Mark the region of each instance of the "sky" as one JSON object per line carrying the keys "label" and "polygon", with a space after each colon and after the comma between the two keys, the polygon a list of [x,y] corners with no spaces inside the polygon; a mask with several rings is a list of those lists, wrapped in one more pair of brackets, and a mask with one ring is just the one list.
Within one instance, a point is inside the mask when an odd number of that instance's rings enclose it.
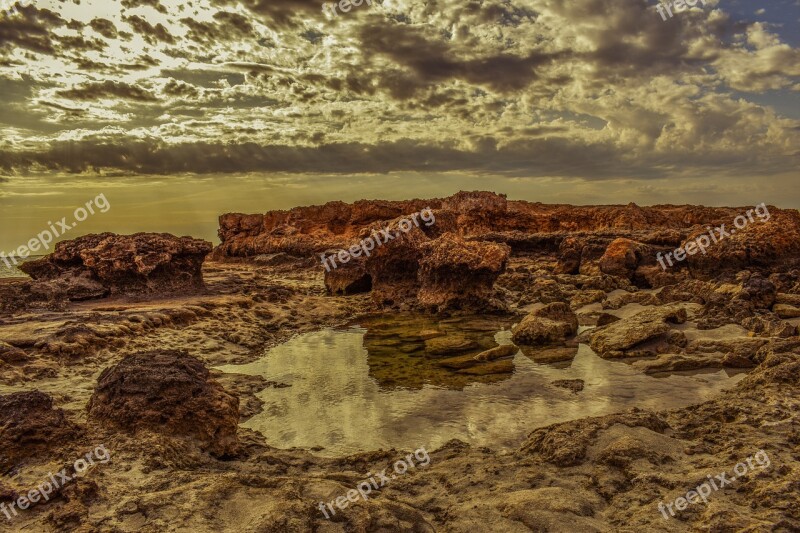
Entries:
{"label": "sky", "polygon": [[664,21],[651,0],[383,0],[333,13],[318,0],[49,0],[16,2],[15,12],[0,15],[0,249],[12,250],[101,193],[112,208],[81,221],[64,238],[92,232],[164,231],[216,240],[217,217],[224,212],[259,212],[338,200],[444,197],[460,190],[491,190],[521,200],[579,204],[686,204],[800,207],[800,0],[707,0]]}

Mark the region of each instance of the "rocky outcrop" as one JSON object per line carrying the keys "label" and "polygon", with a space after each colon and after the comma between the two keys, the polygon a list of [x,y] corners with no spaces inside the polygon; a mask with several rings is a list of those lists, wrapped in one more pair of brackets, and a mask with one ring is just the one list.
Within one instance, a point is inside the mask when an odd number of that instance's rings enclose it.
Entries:
{"label": "rocky outcrop", "polygon": [[[706,248],[706,253],[696,253],[687,256],[686,261],[693,276],[702,279],[710,279],[725,273],[733,273],[743,270],[786,271],[797,267],[800,254],[800,213],[796,210],[782,210],[769,206],[770,217],[766,221],[754,215],[752,223],[744,217],[745,209],[740,209],[726,217],[721,223],[725,224],[724,232],[729,234],[718,237],[719,231],[712,232],[717,241]],[[685,242],[690,242],[709,232],[704,228],[696,228]],[[734,221],[738,220],[740,227],[735,226]]]}
{"label": "rocky outcrop", "polygon": [[20,392],[0,396],[0,455],[0,474],[4,474],[26,460],[32,458],[47,458],[51,451],[59,449],[79,436],[80,429],[67,419],[63,410],[53,407],[53,399],[48,395],[38,391]]}
{"label": "rocky outcrop", "polygon": [[577,317],[568,304],[561,302],[554,302],[534,311],[524,318],[512,331],[512,339],[515,344],[519,345],[538,346],[562,344],[577,332],[578,324]]}
{"label": "rocky outcrop", "polygon": [[631,279],[642,260],[643,255],[651,251],[648,247],[632,240],[623,238],[618,238],[611,242],[600,259],[599,266],[601,272],[611,275]]}
{"label": "rocky outcrop", "polygon": [[418,276],[420,284],[417,300],[423,307],[436,310],[455,309],[480,309],[490,306],[495,281],[505,269],[510,252],[508,245],[487,242],[467,241],[453,233],[446,233],[440,237],[421,244]]}
{"label": "rocky outcrop", "polygon": [[[800,216],[793,211],[770,208],[771,221],[750,223],[743,231],[706,248],[706,255],[698,252],[680,261],[665,256],[713,227],[729,224],[747,208],[711,208],[699,206],[572,206],[510,201],[504,196],[486,192],[460,192],[448,198],[400,202],[364,201],[347,204],[340,202],[257,215],[227,214],[220,218],[221,245],[213,252],[216,259],[254,258],[263,254],[283,253],[318,260],[320,254],[350,248],[373,231],[397,225],[397,221],[429,206],[437,216],[434,226],[417,228],[402,237],[375,248],[372,255],[325,273],[325,284],[330,294],[347,294],[370,291],[378,305],[393,307],[459,308],[461,299],[448,286],[454,277],[440,276],[449,266],[464,267],[471,273],[465,280],[481,311],[500,303],[489,298],[489,279],[497,274],[497,264],[488,269],[459,263],[457,251],[474,242],[505,244],[510,248],[510,255],[540,255],[553,261],[547,272],[596,278],[613,276],[621,284],[645,288],[665,287],[692,279],[711,279],[715,273],[747,267],[765,274],[777,265],[785,269],[800,265],[800,240],[786,237],[800,233]],[[547,295],[541,301],[569,301],[569,297]],[[424,271],[420,270],[422,258],[433,255],[439,260],[427,259]],[[757,248],[747,244],[748,238],[759,240]],[[454,252],[446,258],[435,250]]]}
{"label": "rocky outcrop", "polygon": [[[389,221],[383,232],[366,234],[374,242],[368,255],[362,255],[362,250],[351,247],[355,254],[342,253],[342,258],[333,265],[329,262],[325,264],[325,284],[329,294],[347,294],[372,291],[373,299],[379,306],[422,309],[434,311],[457,310],[483,310],[503,307],[502,303],[493,301],[493,283],[504,270],[511,250],[507,245],[482,241],[468,241],[454,233],[437,234],[426,224],[402,228],[403,218]],[[329,250],[321,256],[337,258],[336,250]]]}
{"label": "rocky outcrop", "polygon": [[222,386],[210,377],[209,372],[201,361],[181,351],[165,351],[140,353],[128,356],[116,365],[102,372],[87,408],[90,421],[104,427],[122,430],[133,434],[142,430],[174,437],[186,437],[195,440],[201,449],[217,457],[232,456],[238,449],[237,431],[239,416],[239,399],[224,390]]}
{"label": "rocky outcrop", "polygon": [[627,318],[612,323],[596,330],[591,336],[590,346],[600,356],[606,358],[624,357],[630,355],[644,355],[641,353],[630,354],[627,352],[642,343],[671,331],[670,323],[677,324],[685,322],[687,318],[687,312],[683,306],[673,305],[659,308],[647,309]]}
{"label": "rocky outcrop", "polygon": [[[364,257],[352,258],[348,263],[339,265],[336,269],[329,266],[325,270],[324,282],[329,294],[346,295],[368,292],[372,289],[372,279],[366,269],[366,262]],[[329,253],[335,257],[335,250]]]}
{"label": "rocky outcrop", "polygon": [[88,235],[57,244],[53,253],[41,259],[25,263],[19,267],[37,281],[67,283],[66,292],[71,300],[96,298],[107,294],[176,293],[194,291],[203,287],[201,268],[204,260],[213,248],[209,242],[188,237],[176,237],[170,234],[142,233],[131,235],[118,235],[110,233]]}

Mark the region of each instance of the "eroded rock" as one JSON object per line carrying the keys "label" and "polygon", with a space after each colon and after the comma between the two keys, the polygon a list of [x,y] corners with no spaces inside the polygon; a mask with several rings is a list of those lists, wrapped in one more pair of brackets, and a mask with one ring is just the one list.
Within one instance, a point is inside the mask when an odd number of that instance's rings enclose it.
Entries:
{"label": "eroded rock", "polygon": [[577,332],[578,324],[577,317],[568,304],[561,302],[554,302],[529,314],[512,330],[512,341],[518,345],[541,346],[563,344],[567,338],[573,336]]}
{"label": "eroded rock", "polygon": [[419,273],[420,287],[417,297],[419,303],[423,306],[438,310],[455,309],[484,309],[491,306],[493,287],[498,276],[503,273],[511,250],[507,245],[485,242],[467,241],[451,233],[447,233],[436,239],[421,243],[420,248],[421,255]]}
{"label": "eroded rock", "polygon": [[194,439],[204,451],[218,457],[233,455],[238,449],[237,430],[239,415],[239,399],[224,390],[221,385],[210,377],[209,372],[201,361],[181,351],[155,351],[129,355],[116,365],[103,371],[87,408],[90,421],[106,427],[115,428],[132,433],[143,430],[166,435]]}
{"label": "eroded rock", "polygon": [[647,309],[627,318],[622,319],[594,331],[591,336],[590,347],[599,355],[604,358],[625,357],[625,352],[639,344],[670,331],[670,323],[677,324],[685,322],[687,318],[686,309],[681,306],[673,305],[660,308]]}
{"label": "eroded rock", "polygon": [[64,282],[68,284],[66,291],[72,300],[96,298],[107,294],[176,293],[195,291],[203,287],[201,268],[205,257],[213,249],[209,242],[188,237],[177,237],[164,233],[139,233],[132,235],[118,235],[110,233],[88,235],[57,244],[53,253],[40,259],[25,263],[19,267],[37,281]]}
{"label": "eroded rock", "polygon": [[20,392],[0,396],[0,473],[5,473],[29,458],[47,458],[54,450],[58,450],[81,434],[79,428],[67,419],[63,410],[53,407],[53,400],[49,395],[38,391]]}

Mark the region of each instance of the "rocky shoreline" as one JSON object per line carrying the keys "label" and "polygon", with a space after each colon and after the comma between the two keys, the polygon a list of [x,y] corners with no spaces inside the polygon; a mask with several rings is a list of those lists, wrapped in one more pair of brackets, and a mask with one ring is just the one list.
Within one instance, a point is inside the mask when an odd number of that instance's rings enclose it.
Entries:
{"label": "rocky shoreline", "polygon": [[[727,224],[747,209],[692,206],[558,206],[508,201],[502,194],[461,192],[449,198],[403,202],[363,201],[350,205],[339,202],[260,215],[227,214],[220,217],[220,245],[162,234],[92,235],[61,243],[53,255],[23,265],[32,279],[0,280],[0,475],[0,503],[15,501],[48,475],[101,443],[111,452],[112,461],[91,469],[52,498],[1,522],[5,528],[50,531],[514,531],[783,531],[800,530],[798,390],[800,383],[800,213],[769,206],[769,221],[755,223],[666,270],[656,256],[680,248],[707,228]],[[430,453],[432,464],[393,481],[376,496],[325,519],[316,507],[416,448],[374,451],[335,459],[319,457],[310,450],[271,448],[262,435],[237,425],[261,410],[256,392],[287,385],[208,369],[249,362],[294,335],[349,323],[362,315],[402,311],[441,317],[493,314],[516,321],[512,339],[525,355],[540,363],[568,363],[583,343],[603,358],[618,360],[650,374],[725,368],[749,372],[729,393],[685,409],[654,412],[638,410],[535,428],[513,454],[454,442]],[[462,339],[429,337],[442,369],[486,376],[513,373],[508,347],[469,346]],[[769,455],[772,465],[666,520],[655,507],[762,449]],[[372,253],[327,272],[319,254],[351,246],[379,228],[394,228],[403,217],[430,207],[437,221],[401,232]],[[558,385],[582,395],[582,382]]]}

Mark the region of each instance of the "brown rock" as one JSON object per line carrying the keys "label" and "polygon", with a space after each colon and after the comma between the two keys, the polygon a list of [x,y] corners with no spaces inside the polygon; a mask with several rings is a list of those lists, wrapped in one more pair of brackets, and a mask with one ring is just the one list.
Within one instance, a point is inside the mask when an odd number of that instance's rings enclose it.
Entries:
{"label": "brown rock", "polygon": [[[758,216],[753,215],[754,222],[747,221],[743,228],[735,228],[734,223],[735,217],[746,214],[747,208],[737,208],[722,219],[715,227],[725,224],[724,230],[731,234],[709,245],[705,254],[699,252],[687,257],[686,261],[694,277],[709,279],[725,272],[737,272],[750,267],[769,268],[774,271],[787,271],[796,266],[800,251],[800,213],[796,210],[781,210],[768,205],[770,219],[762,222]],[[693,241],[698,237],[709,232],[704,228],[696,228],[685,242]],[[714,235],[719,235],[715,230]]]}
{"label": "brown rock", "polygon": [[480,353],[473,357],[480,361],[490,361],[515,355],[519,350],[519,348],[512,344],[507,345],[503,345],[495,347]]}
{"label": "brown rock", "polygon": [[142,430],[173,436],[194,438],[202,449],[217,457],[230,456],[238,450],[237,431],[239,416],[239,399],[226,392],[210,375],[202,362],[184,352],[176,351],[138,353],[125,357],[120,363],[103,371],[87,407],[90,420],[103,426],[117,428],[133,433]]}
{"label": "brown rock", "polygon": [[364,257],[352,258],[345,264],[339,264],[334,268],[329,265],[326,269],[324,281],[329,294],[347,295],[352,294],[368,292],[372,289],[372,277],[367,273]]}
{"label": "brown rock", "polygon": [[788,318],[795,318],[800,317],[800,308],[796,307],[792,305],[784,304],[779,304],[775,303],[773,307],[772,311],[781,318],[787,319]]}
{"label": "brown rock", "polygon": [[578,324],[577,317],[567,304],[562,302],[554,302],[529,314],[512,330],[512,341],[518,345],[544,345],[563,344],[566,339],[577,332]]}
{"label": "brown rock", "polygon": [[463,369],[457,371],[458,374],[477,375],[487,375],[512,373],[515,367],[512,359],[504,359],[502,360],[498,360]]}
{"label": "brown rock", "polygon": [[606,358],[625,356],[625,351],[630,349],[643,342],[668,332],[671,328],[668,323],[684,323],[688,317],[684,307],[676,305],[672,305],[659,308],[647,309],[627,318],[622,319],[609,325],[594,331],[591,337],[590,347],[600,356]]}
{"label": "brown rock", "polygon": [[53,399],[48,395],[38,391],[20,392],[0,396],[0,470],[0,474],[5,474],[25,460],[36,457],[46,459],[51,452],[56,451],[79,436],[79,429],[67,419],[63,410],[53,407]]}
{"label": "brown rock", "polygon": [[0,341],[0,361],[11,364],[25,362],[29,359],[24,351],[3,341]]}
{"label": "brown rock", "polygon": [[601,313],[598,317],[596,325],[597,327],[601,327],[606,325],[611,324],[620,320],[620,318],[616,316],[609,313]]}
{"label": "brown rock", "polygon": [[419,276],[420,288],[417,298],[420,305],[440,311],[448,309],[467,309],[478,310],[490,307],[494,283],[499,275],[503,273],[511,250],[507,245],[486,242],[466,241],[453,233],[446,233],[439,238],[420,244]]}
{"label": "brown rock", "polygon": [[570,361],[577,355],[578,347],[555,346],[543,347],[521,346],[520,349],[525,356],[537,363],[544,364],[549,364]]}
{"label": "brown rock", "polygon": [[643,254],[647,253],[647,247],[641,243],[636,242],[625,238],[618,238],[611,242],[600,259],[598,265],[603,273],[628,279],[632,279],[634,274],[642,259]]}
{"label": "brown rock", "polygon": [[488,362],[511,357],[520,350],[514,345],[502,345],[482,352],[476,355],[466,355],[444,359],[436,362],[438,365],[446,368],[459,369],[470,368]]}
{"label": "brown rock", "polygon": [[465,352],[477,348],[478,344],[473,340],[461,335],[450,335],[446,336],[432,338],[425,341],[425,349],[427,354],[435,356],[439,356]]}
{"label": "brown rock", "polygon": [[146,293],[178,293],[196,290],[203,287],[201,268],[204,258],[211,250],[211,243],[187,237],[176,237],[169,234],[141,233],[130,235],[117,235],[109,233],[88,235],[69,241],[58,243],[53,253],[41,259],[25,263],[20,268],[36,281],[51,281],[66,280],[71,286],[67,291],[71,300],[78,300],[99,297],[108,293],[117,294]]}
{"label": "brown rock", "polygon": [[558,387],[565,388],[572,391],[574,393],[581,392],[584,388],[584,381],[581,379],[566,379],[562,380],[557,380],[552,382],[553,385]]}

